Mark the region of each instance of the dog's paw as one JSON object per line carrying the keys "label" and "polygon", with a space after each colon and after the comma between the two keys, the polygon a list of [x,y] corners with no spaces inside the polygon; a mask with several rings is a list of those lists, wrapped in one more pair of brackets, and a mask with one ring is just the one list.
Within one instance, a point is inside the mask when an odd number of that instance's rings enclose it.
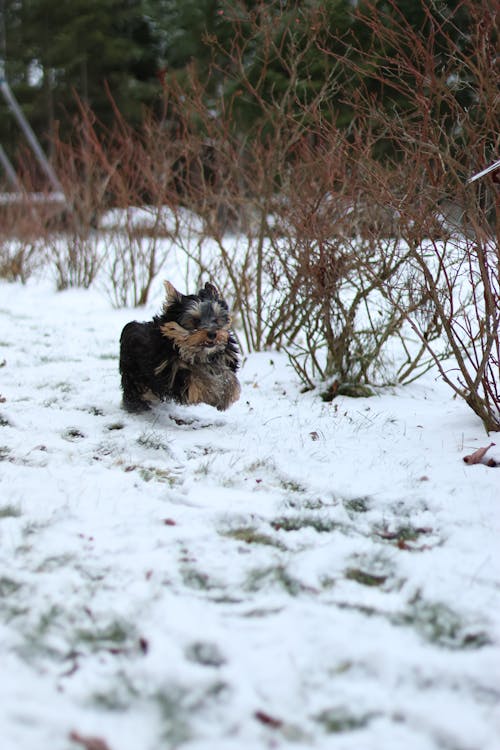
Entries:
{"label": "dog's paw", "polygon": [[151,408],[150,404],[146,402],[141,400],[131,401],[123,399],[122,406],[124,410],[132,414],[139,414],[148,412]]}

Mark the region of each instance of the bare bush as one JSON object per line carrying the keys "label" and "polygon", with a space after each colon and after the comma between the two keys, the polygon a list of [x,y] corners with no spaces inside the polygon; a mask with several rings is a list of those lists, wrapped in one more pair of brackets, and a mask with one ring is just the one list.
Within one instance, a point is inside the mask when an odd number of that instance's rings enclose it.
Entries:
{"label": "bare bush", "polygon": [[[202,272],[208,272],[233,300],[248,350],[258,350],[268,347],[286,347],[295,368],[306,384],[332,376],[356,382],[368,382],[382,365],[390,337],[401,334],[405,314],[389,307],[372,275],[362,271],[366,263],[378,263],[385,279],[398,271],[402,262],[396,245],[388,252],[388,243],[376,246],[371,241],[376,233],[383,238],[392,217],[360,199],[356,165],[367,149],[361,138],[353,145],[346,134],[335,128],[332,98],[337,91],[336,71],[333,67],[313,96],[298,100],[297,92],[308,69],[308,57],[326,31],[317,12],[297,29],[293,16],[277,25],[273,9],[250,13],[239,6],[235,12],[233,43],[229,52],[217,48],[219,63],[213,73],[226,79],[222,90],[236,92],[207,105],[204,87],[192,72],[188,87],[169,89],[183,143],[182,196],[187,205],[204,219],[196,244],[184,249]],[[254,126],[244,135],[233,126],[233,112],[243,101],[255,112]],[[286,84],[269,96],[267,77],[277,67],[286,73]],[[259,75],[256,79],[245,65],[245,57],[254,44],[259,44]],[[371,240],[359,240],[369,230]]]}
{"label": "bare bush", "polygon": [[26,194],[17,195],[4,193],[0,208],[2,230],[0,236],[0,277],[9,281],[20,281],[24,284],[35,270],[44,264],[45,258],[45,248],[43,240],[43,224],[39,219],[37,212],[33,210],[32,202]]}
{"label": "bare bush", "polygon": [[0,277],[8,280],[24,282],[47,262],[45,239],[50,226],[60,217],[63,204],[63,197],[39,190],[34,178],[32,158],[23,151],[19,159],[18,191],[0,191]]}
{"label": "bare bush", "polygon": [[[409,249],[409,258],[416,282],[433,311],[430,319],[413,313],[408,319],[421,344],[437,365],[445,382],[474,409],[487,430],[500,430],[499,373],[499,331],[498,194],[491,175],[478,184],[467,188],[467,178],[497,156],[500,143],[497,114],[499,105],[500,73],[495,47],[497,36],[495,16],[488,0],[464,0],[453,13],[442,13],[437,5],[419,4],[425,21],[420,29],[411,26],[394,0],[389,1],[384,11],[369,1],[358,9],[359,22],[372,34],[373,49],[352,46],[333,58],[340,60],[359,78],[357,114],[379,133],[387,154],[382,172],[371,159],[364,162],[366,196],[371,203],[398,215],[398,234]],[[390,278],[383,282],[384,293],[395,307],[404,310]],[[445,349],[429,341],[428,320],[442,332]],[[387,106],[388,94],[405,106],[398,108]],[[445,365],[444,353],[454,357]],[[386,94],[381,102],[377,91]]]}
{"label": "bare bush", "polygon": [[[133,130],[115,107],[115,120],[111,129],[106,129],[96,121],[89,107],[80,102],[80,114],[71,142],[57,144],[59,168],[69,209],[64,237],[53,236],[51,247],[58,275],[58,286],[90,286],[101,270],[106,290],[115,305],[144,305],[147,301],[152,282],[163,267],[177,232],[176,211],[176,198],[172,177],[172,164],[175,159],[164,124],[146,116],[140,130]],[[110,222],[110,214],[114,209],[117,219]]]}
{"label": "bare bush", "polygon": [[[426,304],[425,292],[412,288],[409,247],[400,241],[397,215],[372,202],[364,184],[364,163],[374,144],[365,126],[362,141],[347,138],[345,133],[330,126],[311,146],[307,140],[302,144],[291,167],[273,241],[274,255],[271,267],[275,288],[282,290],[281,304],[274,317],[275,327],[283,326],[286,312],[292,324],[284,326],[284,345],[304,383],[311,386],[319,380],[331,380],[337,388],[350,384],[384,384],[404,381],[427,366],[422,348],[415,348],[407,338],[410,332],[406,323],[410,311],[423,310]],[[397,302],[388,299],[385,289],[389,283]],[[383,168],[372,158],[372,164],[383,173]]]}

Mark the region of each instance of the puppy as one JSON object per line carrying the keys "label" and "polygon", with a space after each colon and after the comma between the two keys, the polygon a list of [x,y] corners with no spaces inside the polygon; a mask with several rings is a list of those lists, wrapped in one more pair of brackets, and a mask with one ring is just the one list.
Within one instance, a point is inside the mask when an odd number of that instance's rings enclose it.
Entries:
{"label": "puppy", "polygon": [[241,389],[236,374],[239,367],[239,349],[235,338],[230,328],[231,320],[227,304],[214,285],[208,283],[195,295],[184,295],[178,292],[169,281],[165,281],[166,297],[161,314],[146,322],[130,322],[123,329],[120,340],[120,368],[123,397],[123,406],[127,411],[135,413],[149,410],[152,402],[171,400],[183,404],[206,403],[220,410],[225,410],[239,398]]}

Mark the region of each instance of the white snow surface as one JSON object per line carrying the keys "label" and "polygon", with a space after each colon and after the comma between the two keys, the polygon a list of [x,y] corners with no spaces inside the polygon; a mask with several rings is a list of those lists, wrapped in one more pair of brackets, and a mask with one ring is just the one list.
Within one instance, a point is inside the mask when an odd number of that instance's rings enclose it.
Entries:
{"label": "white snow surface", "polygon": [[473,412],[431,373],[410,386],[359,399],[342,397],[325,404],[316,393],[304,393],[285,356],[270,352],[247,356],[240,371],[242,399],[228,411],[163,404],[146,415],[129,415],[122,410],[117,358],[120,330],[130,319],[148,320],[160,308],[159,290],[145,310],[114,310],[99,290],[55,292],[47,282],[30,280],[27,285],[0,283],[0,599],[0,741],[2,750],[163,750],[250,750],[264,748],[314,748],[324,750],[499,750],[500,741],[500,469],[464,464],[463,456],[492,441]]}

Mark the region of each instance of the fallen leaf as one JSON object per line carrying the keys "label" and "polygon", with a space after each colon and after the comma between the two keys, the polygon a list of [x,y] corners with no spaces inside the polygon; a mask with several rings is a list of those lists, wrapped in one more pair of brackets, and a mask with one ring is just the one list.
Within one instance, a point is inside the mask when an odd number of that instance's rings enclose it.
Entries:
{"label": "fallen leaf", "polygon": [[466,464],[470,465],[474,464],[483,463],[483,459],[486,453],[491,447],[495,446],[495,443],[490,443],[490,445],[478,449],[474,452],[464,457],[463,460]]}
{"label": "fallen leaf", "polygon": [[97,737],[85,736],[82,735],[77,732],[73,731],[69,734],[69,739],[83,746],[87,750],[110,750],[109,745],[103,740]]}
{"label": "fallen leaf", "polygon": [[274,717],[261,710],[257,710],[254,714],[255,718],[263,724],[269,726],[273,728],[280,728],[283,724],[282,720]]}

